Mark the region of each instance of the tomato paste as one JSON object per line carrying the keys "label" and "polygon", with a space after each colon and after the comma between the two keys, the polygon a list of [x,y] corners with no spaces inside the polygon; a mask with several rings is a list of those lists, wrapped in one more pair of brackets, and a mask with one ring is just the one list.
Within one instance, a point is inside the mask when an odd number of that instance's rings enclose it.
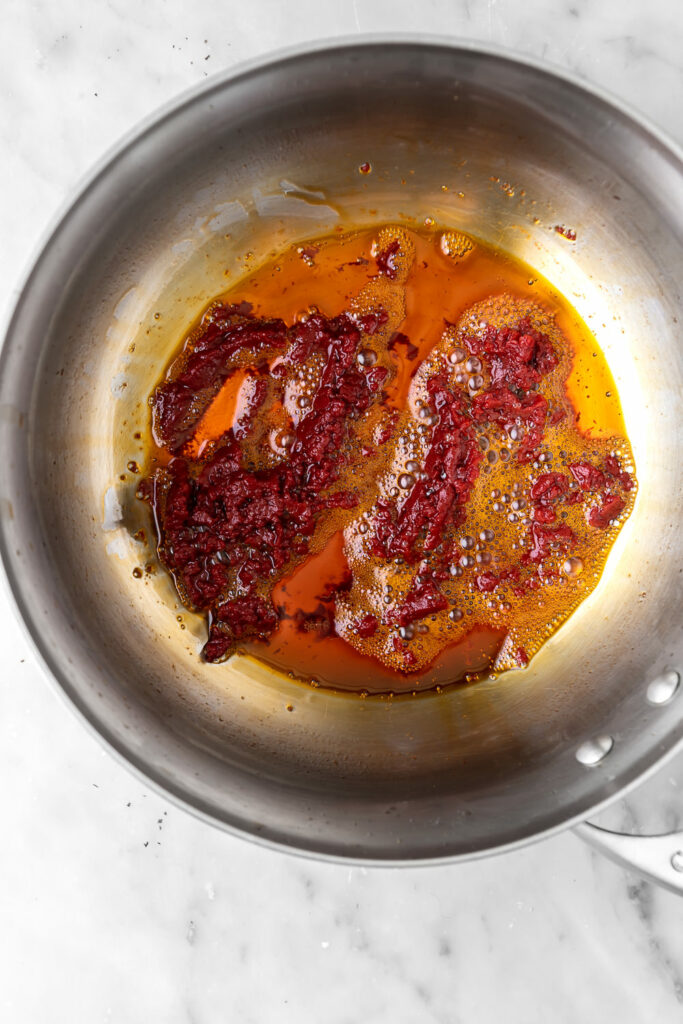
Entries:
{"label": "tomato paste", "polygon": [[528,664],[530,658],[595,586],[612,543],[635,498],[634,466],[610,373],[593,339],[570,308],[522,264],[463,235],[390,227],[311,241],[283,253],[206,311],[151,397],[154,446],[142,492],[154,511],[160,559],[173,576],[183,603],[208,619],[204,658],[212,663],[245,652],[317,684],[372,691],[426,688]]}

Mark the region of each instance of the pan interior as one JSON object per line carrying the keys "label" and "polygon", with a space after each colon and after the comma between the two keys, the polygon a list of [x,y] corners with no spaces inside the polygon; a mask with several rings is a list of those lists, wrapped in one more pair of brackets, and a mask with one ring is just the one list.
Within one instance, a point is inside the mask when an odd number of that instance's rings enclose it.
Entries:
{"label": "pan interior", "polygon": [[[683,183],[680,164],[656,138],[599,99],[546,72],[496,56],[444,47],[402,44],[357,46],[297,55],[215,83],[166,114],[115,155],[63,219],[35,267],[9,330],[1,381],[0,456],[8,470],[0,484],[3,552],[11,582],[38,647],[64,689],[98,731],[145,774],[195,808],[230,827],[311,852],[385,860],[465,856],[525,840],[587,811],[635,778],[681,735],[681,699],[656,707],[645,699],[650,681],[681,666],[678,516],[681,484],[678,460]],[[330,694],[275,675],[249,658],[209,667],[198,659],[204,625],[181,608],[164,573],[132,575],[151,555],[132,535],[146,522],[126,464],[141,457],[135,433],[148,430],[147,398],[189,322],[240,274],[292,241],[359,224],[425,219],[461,228],[527,261],[567,297],[598,337],[619,387],[640,486],[634,512],[619,536],[597,589],[524,671],[449,692],[389,700]],[[583,742],[603,733],[616,741],[608,757],[596,768],[579,764],[574,753]],[[578,239],[570,246],[554,225],[571,225]]]}

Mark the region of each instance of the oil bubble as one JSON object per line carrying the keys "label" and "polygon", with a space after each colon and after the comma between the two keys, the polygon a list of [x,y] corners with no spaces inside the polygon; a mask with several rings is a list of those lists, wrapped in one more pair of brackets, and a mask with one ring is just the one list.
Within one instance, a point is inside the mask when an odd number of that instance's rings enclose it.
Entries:
{"label": "oil bubble", "polygon": [[292,446],[295,440],[294,434],[287,432],[281,432],[277,435],[275,440],[277,447],[286,449]]}
{"label": "oil bubble", "polygon": [[575,579],[580,575],[584,568],[584,564],[581,558],[573,555],[565,560],[562,567],[562,571],[570,578]]}

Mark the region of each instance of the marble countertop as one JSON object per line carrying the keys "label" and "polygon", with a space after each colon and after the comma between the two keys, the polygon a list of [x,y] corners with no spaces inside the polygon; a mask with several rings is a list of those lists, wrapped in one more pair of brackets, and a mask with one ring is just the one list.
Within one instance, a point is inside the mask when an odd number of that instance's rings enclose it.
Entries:
{"label": "marble countertop", "polygon": [[[191,818],[140,783],[99,747],[48,685],[0,593],[0,879],[0,1020],[25,1024],[96,1022],[187,1024],[297,1022],[344,1024],[495,1022],[676,1022],[683,1019],[683,901],[628,874],[566,834],[507,856],[453,867],[391,870],[352,868],[302,860],[233,839]],[[424,0],[419,5],[400,0],[213,2],[209,0],[92,3],[5,0],[0,45],[0,307],[6,313],[46,225],[91,164],[125,131],[179,91],[240,60],[308,39],[383,30],[431,32],[494,43],[553,62],[611,90],[682,142],[683,7],[674,0],[492,0]],[[683,828],[683,757],[679,758],[602,818],[630,831]]]}

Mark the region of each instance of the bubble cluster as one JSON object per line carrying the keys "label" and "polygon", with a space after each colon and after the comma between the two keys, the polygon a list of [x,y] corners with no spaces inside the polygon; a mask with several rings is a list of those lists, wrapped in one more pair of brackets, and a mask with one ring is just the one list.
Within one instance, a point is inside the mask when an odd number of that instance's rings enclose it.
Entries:
{"label": "bubble cluster", "polygon": [[468,236],[463,233],[458,231],[450,230],[442,233],[440,240],[440,247],[443,254],[458,262],[474,250],[474,243]]}

